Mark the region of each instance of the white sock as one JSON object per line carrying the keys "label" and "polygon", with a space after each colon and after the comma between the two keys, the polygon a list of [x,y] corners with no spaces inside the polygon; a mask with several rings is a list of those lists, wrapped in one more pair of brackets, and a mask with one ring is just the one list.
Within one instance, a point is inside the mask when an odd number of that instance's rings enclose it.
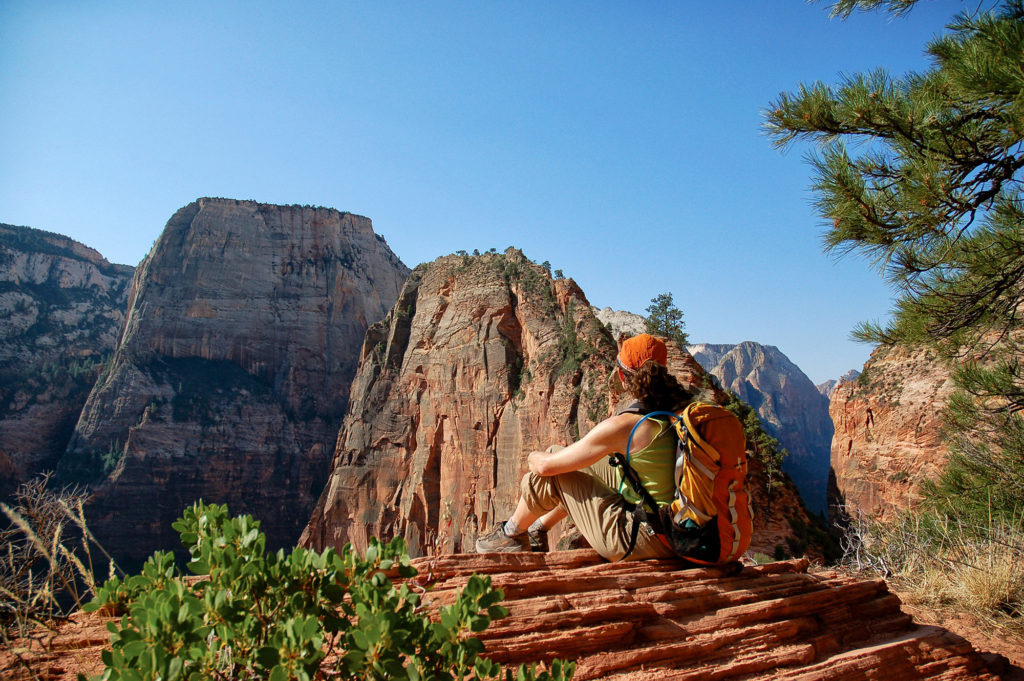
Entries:
{"label": "white sock", "polygon": [[503,531],[506,536],[511,537],[517,536],[517,535],[522,533],[522,531],[519,527],[517,523],[511,520],[507,520],[503,526]]}
{"label": "white sock", "polygon": [[545,532],[549,529],[544,526],[544,525],[541,519],[539,518],[530,525],[528,532]]}

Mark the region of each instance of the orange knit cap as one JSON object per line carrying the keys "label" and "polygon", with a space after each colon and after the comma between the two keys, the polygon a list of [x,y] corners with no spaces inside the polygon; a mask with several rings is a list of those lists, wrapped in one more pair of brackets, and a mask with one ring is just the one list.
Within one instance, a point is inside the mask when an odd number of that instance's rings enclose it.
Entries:
{"label": "orange knit cap", "polygon": [[618,362],[629,372],[635,371],[648,360],[652,360],[663,366],[667,366],[667,349],[665,344],[662,340],[645,333],[630,338],[624,341],[618,355]]}

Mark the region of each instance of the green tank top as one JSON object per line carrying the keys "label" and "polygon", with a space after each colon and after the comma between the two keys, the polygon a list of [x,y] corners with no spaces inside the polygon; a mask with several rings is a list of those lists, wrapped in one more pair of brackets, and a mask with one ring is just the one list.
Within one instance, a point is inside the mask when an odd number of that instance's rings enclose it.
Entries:
{"label": "green tank top", "polygon": [[[674,497],[675,489],[674,475],[677,440],[674,429],[668,421],[653,417],[648,419],[658,424],[660,429],[654,439],[644,448],[630,453],[629,464],[639,475],[646,490],[659,505],[665,505],[671,503]],[[628,482],[622,479],[621,469],[616,469],[619,480],[619,492],[629,503],[638,504],[641,500]]]}

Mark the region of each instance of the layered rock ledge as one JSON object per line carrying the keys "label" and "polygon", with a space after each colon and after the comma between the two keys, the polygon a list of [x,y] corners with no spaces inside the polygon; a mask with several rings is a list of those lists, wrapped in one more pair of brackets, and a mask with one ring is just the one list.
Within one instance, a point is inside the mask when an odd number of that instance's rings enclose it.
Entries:
{"label": "layered rock ledge", "polygon": [[559,658],[577,660],[576,679],[636,680],[783,679],[817,680],[872,679],[1010,679],[1023,673],[998,655],[980,653],[965,639],[939,626],[918,626],[882,580],[860,581],[833,571],[809,575],[807,560],[785,561],[747,568],[728,578],[718,569],[684,569],[680,561],[664,560],[606,563],[590,550],[542,554],[454,555],[413,561],[422,574],[436,580],[426,600],[432,609],[451,603],[472,573],[490,575],[493,584],[504,591],[509,615],[479,635],[492,659],[508,665]]}

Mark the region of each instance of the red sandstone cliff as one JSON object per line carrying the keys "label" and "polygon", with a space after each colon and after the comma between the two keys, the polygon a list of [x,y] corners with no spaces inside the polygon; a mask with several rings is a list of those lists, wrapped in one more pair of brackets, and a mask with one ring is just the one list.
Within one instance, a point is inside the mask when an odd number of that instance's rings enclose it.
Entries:
{"label": "red sandstone cliff", "polygon": [[831,396],[830,411],[835,427],[831,456],[834,479],[830,492],[832,505],[842,505],[851,516],[864,515],[885,518],[902,509],[912,508],[919,500],[918,487],[923,480],[936,477],[946,459],[947,451],[942,438],[941,413],[953,388],[949,373],[930,351],[893,347],[880,347],[873,352],[857,380],[840,383]]}
{"label": "red sandstone cliff", "polygon": [[[471,550],[478,533],[512,513],[528,452],[555,444],[568,444],[611,413],[620,391],[612,372],[616,346],[572,280],[552,280],[546,272],[512,248],[505,253],[473,257],[448,256],[417,268],[408,279],[395,307],[381,323],[370,327],[326,488],[300,541],[314,547],[340,546],[349,541],[362,548],[370,536],[404,536],[414,556],[423,554],[430,546],[447,553]],[[793,534],[787,518],[808,519],[793,488],[787,486],[768,501],[758,461],[751,464],[757,514],[753,549],[770,555]],[[711,385],[700,366],[683,350],[670,345],[669,369],[686,385],[699,390]]]}
{"label": "red sandstone cliff", "polygon": [[179,210],[134,275],[124,330],[110,370],[89,396],[60,467],[65,477],[93,482],[94,499],[88,509],[89,525],[104,546],[121,559],[140,560],[154,550],[178,544],[170,523],[194,500],[227,503],[235,513],[251,512],[260,518],[273,546],[289,545],[295,542],[322,487],[366,328],[389,310],[408,271],[372,229],[369,219],[329,209],[269,205],[221,199],[201,199]]}
{"label": "red sandstone cliff", "polygon": [[385,537],[404,535],[414,556],[436,541],[447,552],[469,550],[479,532],[512,511],[529,451],[571,442],[609,412],[609,369],[616,347],[593,314],[582,292],[571,279],[553,281],[546,272],[512,248],[504,254],[444,257],[414,269],[388,317],[368,330],[348,412],[336,447],[331,476],[301,541],[312,546],[339,546],[351,541],[362,548],[370,534]]}

